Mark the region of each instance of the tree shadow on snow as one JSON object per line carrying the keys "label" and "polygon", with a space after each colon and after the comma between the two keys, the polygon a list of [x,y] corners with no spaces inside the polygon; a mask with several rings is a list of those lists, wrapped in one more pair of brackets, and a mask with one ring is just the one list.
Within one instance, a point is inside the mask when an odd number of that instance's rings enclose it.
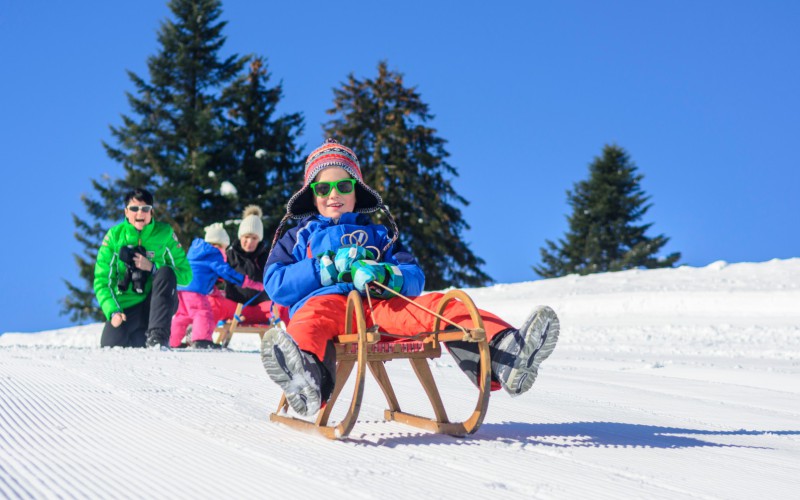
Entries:
{"label": "tree shadow on snow", "polygon": [[720,431],[657,426],[615,422],[599,422],[535,423],[508,422],[482,425],[475,435],[460,439],[447,436],[416,432],[380,438],[375,442],[367,443],[357,439],[355,441],[365,444],[375,444],[383,446],[410,445],[474,444],[478,441],[493,441],[564,448],[589,447],[629,447],[677,449],[701,447],[722,447],[768,449],[768,447],[731,444],[722,444],[709,439],[716,436],[800,435],[800,431],[785,430],[781,431],[764,431],[748,430]]}

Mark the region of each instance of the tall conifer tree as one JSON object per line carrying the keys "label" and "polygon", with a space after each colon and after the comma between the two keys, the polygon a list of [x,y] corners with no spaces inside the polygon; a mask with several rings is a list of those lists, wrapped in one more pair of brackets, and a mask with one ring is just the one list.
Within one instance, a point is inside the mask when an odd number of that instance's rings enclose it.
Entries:
{"label": "tall conifer tree", "polygon": [[[128,72],[136,92],[127,96],[134,116],[122,116],[122,126],[110,128],[116,145],[103,144],[109,157],[123,166],[124,177],[120,179],[105,178],[92,183],[98,197],[83,196],[83,202],[90,220],[84,220],[74,214],[76,237],[85,247],[84,254],[75,256],[84,285],[67,283],[70,294],[63,301],[63,313],[69,313],[73,321],[103,318],[91,291],[97,249],[106,230],[122,219],[122,194],[132,187],[144,187],[154,194],[156,201],[155,217],[172,225],[184,245],[202,234],[206,224],[238,218],[244,205],[264,200],[249,188],[251,182],[262,188],[270,168],[277,167],[281,175],[291,175],[293,168],[299,177],[302,164],[293,141],[300,125],[298,114],[287,118],[289,125],[279,125],[277,144],[269,135],[274,121],[269,120],[281,93],[280,88],[270,89],[265,86],[268,76],[262,59],[235,55],[222,57],[220,53],[225,41],[222,31],[227,22],[219,21],[222,13],[220,0],[171,0],[168,5],[173,17],[163,23],[158,33],[159,52],[147,60],[149,80]],[[253,77],[257,83],[252,97],[242,95],[241,82]],[[239,110],[246,105],[264,106],[250,111],[257,119],[240,116]],[[266,150],[271,161],[257,161],[253,148]],[[258,61],[256,74],[246,65],[250,60]],[[263,140],[263,144],[245,145],[247,136],[253,141]],[[230,182],[236,189],[225,189]]]}
{"label": "tall conifer tree", "polygon": [[671,267],[680,257],[680,253],[673,253],[661,258],[656,255],[670,239],[662,235],[651,238],[645,235],[653,223],[637,225],[652,205],[640,186],[643,177],[624,149],[615,145],[605,145],[601,157],[596,157],[589,167],[589,179],[575,184],[574,191],[567,191],[568,202],[574,212],[568,217],[569,231],[557,244],[546,240],[547,249],[540,249],[542,264],[534,267],[535,272],[546,278],[562,276],[569,274],[587,274],[643,267],[648,268]]}
{"label": "tall conifer tree", "polygon": [[296,113],[275,117],[276,107],[282,96],[282,86],[268,87],[270,77],[264,58],[256,57],[251,60],[248,71],[240,76],[222,95],[228,109],[225,126],[225,143],[231,162],[239,168],[229,176],[229,180],[237,189],[238,197],[245,205],[258,204],[264,212],[264,237],[269,241],[285,212],[285,204],[302,179],[304,162],[300,149],[296,143],[296,139],[303,129],[303,119],[301,113]]}
{"label": "tall conifer tree", "polygon": [[[482,286],[492,279],[480,269],[485,262],[473,254],[461,236],[463,231],[470,228],[457,205],[468,205],[467,201],[454,190],[449,179],[456,176],[458,171],[447,162],[446,142],[427,124],[434,118],[416,90],[405,86],[402,74],[388,70],[386,62],[379,62],[377,78],[360,80],[351,74],[341,88],[334,89],[334,107],[326,112],[334,117],[323,126],[325,134],[353,149],[359,157],[365,182],[379,191],[400,229],[401,240],[411,248],[426,273],[426,289],[439,289],[451,286]],[[377,213],[378,222],[383,214]]]}

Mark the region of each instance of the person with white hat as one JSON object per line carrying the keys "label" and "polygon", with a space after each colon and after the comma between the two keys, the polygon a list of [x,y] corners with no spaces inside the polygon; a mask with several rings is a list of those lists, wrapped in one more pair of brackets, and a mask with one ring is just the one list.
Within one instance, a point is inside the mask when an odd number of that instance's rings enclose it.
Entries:
{"label": "person with white hat", "polygon": [[226,250],[230,243],[229,236],[222,223],[214,223],[205,228],[205,237],[194,239],[187,254],[193,277],[188,285],[178,287],[179,308],[172,319],[169,343],[170,347],[186,347],[182,342],[188,326],[192,325],[191,335],[192,347],[202,349],[215,349],[221,347],[213,342],[213,333],[216,323],[214,312],[209,296],[214,291],[217,280],[222,279],[236,283],[240,286],[257,291],[263,290],[263,284],[259,281],[255,281],[236,271],[226,263]]}
{"label": "person with white hat", "polygon": [[[238,238],[226,250],[227,262],[236,271],[247,277],[251,281],[261,283],[269,249],[263,241],[264,229],[262,218],[264,213],[258,205],[250,205],[245,208],[238,230]],[[231,319],[239,304],[246,304],[241,313],[246,323],[267,324],[276,322],[278,318],[288,322],[288,308],[274,305],[267,294],[263,292],[263,287],[259,290],[244,286],[237,281],[224,278],[225,282],[224,296],[216,295],[210,297],[217,321]]]}

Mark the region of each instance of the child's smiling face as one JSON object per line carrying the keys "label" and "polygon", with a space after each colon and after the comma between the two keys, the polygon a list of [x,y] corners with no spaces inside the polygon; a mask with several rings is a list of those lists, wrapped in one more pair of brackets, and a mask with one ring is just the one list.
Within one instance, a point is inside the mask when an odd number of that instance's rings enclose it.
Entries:
{"label": "child's smiling face", "polygon": [[[331,189],[330,193],[324,197],[313,195],[316,208],[322,216],[336,219],[340,218],[342,214],[353,212],[356,202],[355,191],[347,194],[342,194],[336,189]],[[335,167],[331,167],[323,169],[317,176],[314,182],[334,182],[339,180],[351,178],[347,171],[341,168]]]}

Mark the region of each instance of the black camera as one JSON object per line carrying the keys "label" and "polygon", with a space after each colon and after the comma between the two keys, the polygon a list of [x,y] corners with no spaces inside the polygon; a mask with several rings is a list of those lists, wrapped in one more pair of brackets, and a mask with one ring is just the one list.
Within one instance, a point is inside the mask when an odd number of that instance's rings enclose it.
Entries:
{"label": "black camera", "polygon": [[120,248],[119,255],[126,267],[126,271],[118,283],[118,288],[120,292],[125,292],[132,284],[134,292],[140,294],[144,293],[144,289],[149,272],[139,269],[135,267],[134,258],[136,253],[146,256],[146,249],[140,245],[137,246],[129,245],[124,247]]}

